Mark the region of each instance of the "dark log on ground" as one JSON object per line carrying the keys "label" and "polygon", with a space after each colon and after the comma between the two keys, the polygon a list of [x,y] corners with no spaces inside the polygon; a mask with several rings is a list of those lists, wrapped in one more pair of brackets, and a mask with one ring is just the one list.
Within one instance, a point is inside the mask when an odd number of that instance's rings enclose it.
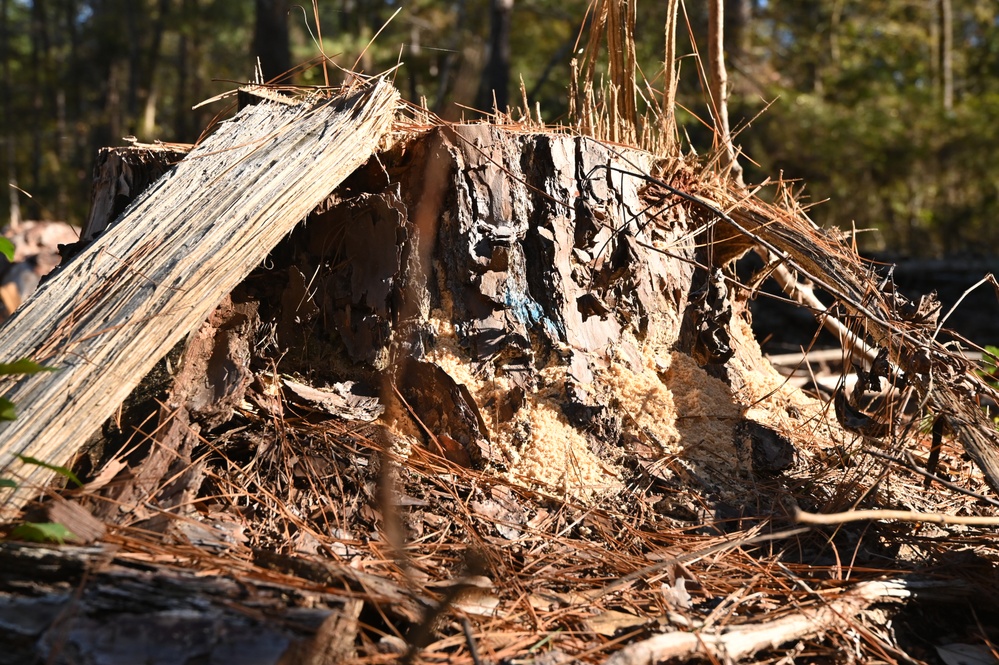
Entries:
{"label": "dark log on ground", "polygon": [[[137,556],[116,559],[115,547],[46,547],[0,543],[0,627],[3,633],[0,665],[59,663],[79,665],[132,665],[136,663],[190,663],[319,664],[351,662],[362,602],[349,596],[351,588],[381,597],[386,604],[419,612],[419,606],[391,584],[354,571],[329,568],[310,585],[305,580],[262,571],[207,576]],[[328,587],[342,588],[333,594]]]}

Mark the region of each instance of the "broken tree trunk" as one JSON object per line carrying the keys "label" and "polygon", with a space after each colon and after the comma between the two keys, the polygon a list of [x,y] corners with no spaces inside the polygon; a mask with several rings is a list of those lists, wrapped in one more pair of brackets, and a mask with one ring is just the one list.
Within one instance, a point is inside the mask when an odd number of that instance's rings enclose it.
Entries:
{"label": "broken tree trunk", "polygon": [[18,454],[56,465],[66,465],[94,430],[110,415],[167,350],[203,321],[219,301],[265,258],[270,250],[372,152],[391,127],[398,95],[388,83],[379,82],[336,99],[317,98],[296,104],[263,104],[248,107],[221,128],[124,212],[122,220],[62,270],[1,328],[7,358],[28,357],[58,370],[5,383],[3,392],[20,409],[18,420],[0,425],[0,473],[18,480],[20,487],[3,495],[2,515],[9,518],[53,473],[43,466],[14,464]]}
{"label": "broken tree trunk", "polygon": [[90,214],[80,233],[80,242],[89,242],[102,232],[116,219],[135,198],[186,156],[192,147],[175,144],[135,144],[127,147],[110,147],[101,149],[94,164],[92,197]]}

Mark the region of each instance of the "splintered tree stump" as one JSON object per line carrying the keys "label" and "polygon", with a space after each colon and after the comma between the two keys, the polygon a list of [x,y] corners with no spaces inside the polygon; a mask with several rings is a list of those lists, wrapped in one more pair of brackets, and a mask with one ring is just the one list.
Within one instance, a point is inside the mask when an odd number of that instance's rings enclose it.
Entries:
{"label": "splintered tree stump", "polygon": [[80,234],[80,242],[89,242],[103,231],[124,212],[125,208],[142,192],[184,158],[191,147],[174,144],[161,144],[143,145],[137,144],[131,146],[102,148],[98,153],[93,170],[93,182],[90,215]]}
{"label": "splintered tree stump", "polygon": [[[764,358],[750,328],[746,289],[734,287],[730,263],[756,241],[834,295],[854,317],[870,311],[867,333],[888,373],[901,367],[909,381],[975,375],[929,342],[934,324],[895,316],[910,302],[865,299],[873,281],[851,252],[793,215],[707,182],[714,176],[584,137],[478,125],[447,125],[388,135],[394,95],[386,95],[367,118],[356,151],[339,123],[328,129],[336,167],[329,167],[320,137],[304,155],[274,121],[294,109],[261,106],[246,115],[267,129],[256,140],[268,149],[228,162],[229,180],[204,165],[218,152],[206,143],[138,198],[106,232],[13,319],[48,323],[34,336],[16,327],[11,348],[64,368],[64,374],[21,381],[13,394],[25,420],[0,428],[0,453],[24,452],[48,462],[66,463],[102,421],[86,489],[35,506],[55,519],[94,527],[73,536],[80,543],[141,532],[140,567],[123,555],[99,565],[88,548],[61,557],[15,545],[0,547],[0,564],[69,567],[82,561],[87,575],[56,575],[30,599],[17,595],[21,577],[0,585],[0,609],[22,637],[17,652],[54,662],[130,662],[149,658],[206,624],[231,633],[262,662],[344,660],[405,624],[411,653],[473,585],[474,555],[460,573],[456,553],[518,544],[490,563],[497,578],[557,540],[573,570],[589,566],[622,583],[645,572],[621,572],[654,552],[656,571],[683,570],[682,556],[670,564],[659,540],[604,544],[629,550],[624,569],[594,556],[594,539],[573,551],[569,529],[645,529],[647,516],[722,530],[744,518],[781,522],[788,497],[827,507],[873,489],[825,461],[823,450],[855,440],[835,420],[883,425],[839,397],[836,410],[791,388]],[[995,455],[994,436],[965,392],[938,385],[931,395],[973,454]],[[545,579],[587,590],[562,597],[594,601],[619,588],[559,572]],[[392,531],[430,528],[405,544],[414,557],[447,555],[410,576]],[[228,641],[220,639],[163,656],[163,663],[225,657]],[[226,577],[159,573],[159,557],[196,562],[213,575],[233,563]],[[627,521],[595,509],[576,521],[575,507],[623,500],[638,499]],[[517,621],[507,598],[475,587],[498,605],[485,607],[487,622]],[[557,535],[533,520],[553,504],[560,505]],[[696,558],[753,541],[737,539],[686,555]],[[259,632],[258,611],[287,620]],[[281,582],[296,578],[313,595],[298,597]],[[140,602],[117,603],[114,589],[121,585]],[[149,626],[141,641],[115,627]],[[277,594],[290,604],[309,605],[309,612],[283,611]],[[70,600],[56,594],[86,577]],[[161,590],[181,589],[181,598],[156,599]],[[362,570],[405,578],[404,587]],[[159,216],[181,201],[185,215]],[[553,606],[547,617],[565,616],[568,605]],[[62,656],[49,646],[69,635]],[[292,646],[297,632],[316,639]],[[399,651],[398,637],[378,646]],[[697,498],[674,506],[673,494]],[[9,511],[29,496],[21,490]]]}
{"label": "splintered tree stump", "polygon": [[[620,488],[622,459],[638,452],[651,465],[671,455],[695,477],[710,485],[752,470],[756,446],[777,446],[765,470],[787,469],[794,457],[787,438],[795,428],[783,407],[767,412],[768,400],[799,403],[802,418],[814,416],[820,407],[787,388],[759,352],[738,299],[709,285],[700,219],[681,200],[650,188],[641,175],[656,168],[649,153],[611,147],[590,139],[559,134],[515,132],[484,124],[439,127],[401,141],[358,172],[288,240],[281,291],[252,296],[296,307],[281,312],[277,326],[282,369],[332,380],[366,380],[386,400],[386,421],[394,435],[418,441],[459,464],[488,467],[555,495],[585,499]],[[753,404],[757,429],[742,427],[760,436],[737,436],[736,428]],[[722,341],[719,330],[735,326],[737,338]]]}
{"label": "splintered tree stump", "polygon": [[[744,304],[707,265],[701,213],[640,177],[656,168],[652,155],[569,135],[517,132],[480,124],[439,127],[400,139],[353,174],[292,232],[188,341],[170,385],[161,387],[159,414],[141,429],[157,446],[92,508],[103,521],[132,524],[151,517],[142,498],[154,497],[162,509],[186,504],[197,491],[200,473],[181,474],[201,433],[223,426],[243,398],[280,418],[281,398],[347,420],[370,421],[380,416],[391,445],[422,445],[460,465],[486,468],[553,495],[585,500],[621,489],[623,467],[637,459],[655,475],[739,491],[734,479],[752,472],[780,472],[794,465],[799,422],[819,415],[822,406],[789,388],[763,358],[746,321]],[[807,429],[838,440],[843,434],[823,419]],[[319,389],[271,374],[274,368],[331,388]],[[158,478],[182,478],[157,491]],[[675,179],[694,177],[682,170]]]}

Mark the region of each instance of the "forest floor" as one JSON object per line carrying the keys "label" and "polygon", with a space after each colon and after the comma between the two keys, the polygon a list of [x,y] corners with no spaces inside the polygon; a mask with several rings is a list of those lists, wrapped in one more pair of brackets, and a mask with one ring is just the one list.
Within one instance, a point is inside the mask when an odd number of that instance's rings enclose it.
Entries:
{"label": "forest floor", "polygon": [[[75,611],[91,623],[64,621],[41,634],[22,634],[24,651],[56,662],[87,662],[88,649],[112,648],[122,663],[141,652],[114,624],[135,616],[187,645],[176,648],[178,658],[209,653],[216,657],[235,639],[264,662],[637,663],[697,657],[753,662],[993,662],[999,640],[998,546],[991,528],[877,520],[810,528],[795,523],[795,509],[833,511],[869,506],[950,515],[988,515],[992,501],[928,483],[920,469],[930,457],[931,432],[915,422],[903,443],[882,447],[851,435],[832,445],[827,436],[796,436],[795,462],[779,472],[701,473],[670,458],[653,460],[639,445],[620,459],[620,488],[590,501],[449,461],[425,447],[399,445],[398,434],[371,420],[378,386],[311,386],[275,374],[267,364],[254,362],[252,388],[222,429],[205,433],[188,462],[157,461],[140,440],[101,460],[84,457],[75,469],[86,484],[48,502],[49,517],[60,514],[71,530],[91,534],[101,553],[78,548],[85,565],[36,564],[22,569],[9,563],[37,546],[4,543],[4,591],[31,589],[37,599],[73,591]],[[946,438],[936,473],[961,487],[987,493],[980,471]],[[117,490],[115,517],[95,521],[93,515],[108,515],[108,484],[123,482],[119,473],[132,460],[127,485],[157,491],[159,506],[126,502],[128,487]],[[163,623],[164,612],[192,611],[206,625],[226,625],[226,637],[200,635],[191,624]],[[154,416],[155,401],[126,407],[118,426]],[[812,364],[811,377],[817,384],[841,370],[833,358]],[[236,588],[191,586],[189,577],[232,582]],[[160,599],[131,608],[121,594]],[[52,513],[52,505],[77,505],[83,512]]]}

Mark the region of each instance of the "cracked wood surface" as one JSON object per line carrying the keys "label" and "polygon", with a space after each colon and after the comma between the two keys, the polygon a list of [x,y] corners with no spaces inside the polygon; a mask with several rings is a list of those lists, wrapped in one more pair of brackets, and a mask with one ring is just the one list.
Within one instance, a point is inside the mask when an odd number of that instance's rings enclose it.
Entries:
{"label": "cracked wood surface", "polygon": [[53,474],[45,467],[16,463],[18,453],[56,465],[67,465],[85,441],[173,345],[204,320],[220,300],[266,257],[272,247],[371,155],[391,126],[399,95],[389,84],[380,82],[349,96],[308,101],[294,106],[262,103],[245,109],[216,132],[126,210],[118,222],[51,280],[1,328],[7,358],[29,357],[59,370],[4,382],[3,393],[18,406],[18,420],[0,425],[0,474],[18,480],[20,487],[1,494],[0,516],[11,517]]}

